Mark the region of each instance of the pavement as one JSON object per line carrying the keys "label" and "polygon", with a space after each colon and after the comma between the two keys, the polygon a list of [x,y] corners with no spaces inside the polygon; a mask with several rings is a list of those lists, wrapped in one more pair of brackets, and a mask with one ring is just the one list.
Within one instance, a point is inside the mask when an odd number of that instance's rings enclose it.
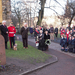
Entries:
{"label": "pavement", "polygon": [[[25,74],[28,75],[75,75],[75,54],[67,52],[62,52],[61,50],[61,46],[60,46],[58,41],[56,42],[55,40],[54,42],[52,41],[49,47],[49,49],[50,50],[46,51],[46,53],[54,55],[58,58],[58,62],[54,64],[47,66],[41,69],[35,71],[29,74]],[[35,46],[35,42],[34,38],[29,36],[28,39],[28,41],[29,45],[30,45],[34,47],[37,47]],[[16,35],[20,37],[19,38],[21,41],[21,36],[20,35]]]}

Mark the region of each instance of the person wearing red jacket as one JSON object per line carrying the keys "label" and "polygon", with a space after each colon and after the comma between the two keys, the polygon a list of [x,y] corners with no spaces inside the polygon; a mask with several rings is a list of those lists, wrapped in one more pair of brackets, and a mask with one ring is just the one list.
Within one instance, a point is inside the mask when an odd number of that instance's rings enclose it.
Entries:
{"label": "person wearing red jacket", "polygon": [[65,34],[65,29],[63,27],[61,30],[61,35]]}
{"label": "person wearing red jacket", "polygon": [[[15,41],[14,36],[16,32],[16,30],[14,26],[13,27],[13,23],[10,23],[10,26],[8,28],[8,32],[10,44],[10,47],[13,49],[14,44],[15,46]],[[12,45],[13,43],[13,46]]]}
{"label": "person wearing red jacket", "polygon": [[67,27],[66,37],[67,35],[67,40],[68,42],[70,32],[68,28]]}

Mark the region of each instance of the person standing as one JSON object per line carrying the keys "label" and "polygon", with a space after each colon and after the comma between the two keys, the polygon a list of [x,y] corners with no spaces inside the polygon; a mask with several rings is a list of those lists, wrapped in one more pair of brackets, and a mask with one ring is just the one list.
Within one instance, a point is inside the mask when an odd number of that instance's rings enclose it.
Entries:
{"label": "person standing", "polygon": [[51,25],[50,30],[50,34],[51,40],[54,40],[54,29],[53,25]]}
{"label": "person standing", "polygon": [[[13,23],[10,23],[10,26],[8,28],[8,32],[10,44],[10,48],[13,49],[14,44],[15,46],[15,41],[14,36],[16,32],[16,30],[14,26],[13,27]],[[13,42],[13,47],[12,45]]]}
{"label": "person standing", "polygon": [[67,27],[66,37],[67,35],[67,40],[68,42],[70,32],[68,28]]}
{"label": "person standing", "polygon": [[39,33],[39,28],[37,26],[34,31],[34,37],[36,42],[38,40],[38,36],[40,32]]}
{"label": "person standing", "polygon": [[[47,41],[45,40],[50,40],[50,35],[49,35],[47,30],[46,29],[44,36],[44,40]],[[48,45],[46,43],[45,48],[46,46],[46,50],[48,50]]]}
{"label": "person standing", "polygon": [[4,20],[2,21],[1,30],[1,34],[4,38],[5,42],[5,49],[9,49],[7,48],[8,36],[8,30],[6,25],[6,21]]}
{"label": "person standing", "polygon": [[62,35],[66,33],[66,32],[63,26],[60,33],[60,35]]}
{"label": "person standing", "polygon": [[24,48],[28,48],[28,32],[27,23],[24,23],[24,25],[21,29],[21,33],[23,42],[23,46]]}
{"label": "person standing", "polygon": [[54,32],[57,39],[58,33],[58,28],[56,27]]}
{"label": "person standing", "polygon": [[45,29],[43,25],[41,28],[41,29],[43,32],[44,33],[45,33]]}
{"label": "person standing", "polygon": [[31,26],[29,30],[30,30],[31,37],[33,37],[33,27]]}
{"label": "person standing", "polygon": [[67,28],[66,29],[66,30],[69,29],[69,31],[72,29],[69,24]]}

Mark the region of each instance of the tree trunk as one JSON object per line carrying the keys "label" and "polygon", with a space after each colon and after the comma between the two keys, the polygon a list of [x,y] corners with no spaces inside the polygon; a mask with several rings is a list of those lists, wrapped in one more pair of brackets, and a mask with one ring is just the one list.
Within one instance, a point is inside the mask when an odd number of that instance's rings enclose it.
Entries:
{"label": "tree trunk", "polygon": [[69,23],[69,27],[70,26],[73,19],[75,15],[75,14],[73,14]]}
{"label": "tree trunk", "polygon": [[38,18],[37,25],[41,25],[42,20],[44,13],[44,8],[46,0],[40,0],[41,2],[41,9],[39,10],[39,14]]}

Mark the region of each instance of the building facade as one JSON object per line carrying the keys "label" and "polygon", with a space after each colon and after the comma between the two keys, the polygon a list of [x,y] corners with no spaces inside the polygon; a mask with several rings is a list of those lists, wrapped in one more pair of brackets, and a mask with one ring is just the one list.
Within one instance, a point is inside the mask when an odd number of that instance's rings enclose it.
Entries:
{"label": "building facade", "polygon": [[6,20],[7,22],[7,26],[11,21],[11,1],[9,0],[0,0],[0,22],[2,22],[2,20]]}

